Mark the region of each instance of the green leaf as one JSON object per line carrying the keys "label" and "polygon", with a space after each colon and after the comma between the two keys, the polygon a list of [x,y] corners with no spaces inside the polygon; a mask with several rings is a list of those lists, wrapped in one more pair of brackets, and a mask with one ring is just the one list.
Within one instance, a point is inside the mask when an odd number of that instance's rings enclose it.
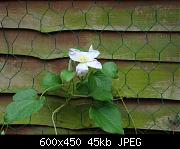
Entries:
{"label": "green leaf", "polygon": [[121,114],[118,108],[115,104],[108,102],[100,102],[102,103],[90,108],[89,111],[89,115],[90,119],[92,119],[94,123],[95,123],[97,127],[99,127],[103,130],[110,133],[124,134],[124,129],[123,131],[122,123]]}
{"label": "green leaf", "polygon": [[102,89],[98,89],[96,90],[95,90],[90,94],[94,99],[102,101],[109,101],[113,100],[113,96],[111,91],[106,91]]}
{"label": "green leaf", "polygon": [[109,101],[113,99],[112,92],[112,80],[111,78],[106,76],[106,75],[99,71],[95,72],[95,73],[90,75],[88,81],[88,85],[90,93],[90,94],[94,99],[104,101]]}
{"label": "green leaf", "polygon": [[85,81],[79,82],[76,87],[77,89],[78,94],[84,95],[88,95],[89,93],[88,82],[86,79]]}
{"label": "green leaf", "polygon": [[108,76],[115,79],[118,77],[118,70],[117,65],[113,62],[107,62],[103,64],[102,69],[101,71],[107,76]]}
{"label": "green leaf", "polygon": [[49,88],[48,92],[49,91],[54,91],[60,88],[61,86],[62,81],[61,80],[58,76],[58,75],[55,74],[51,72],[46,72],[46,73],[43,78],[41,82],[41,86],[45,89],[48,89]]}
{"label": "green leaf", "polygon": [[13,101],[30,100],[34,100],[33,99],[37,98],[37,93],[34,89],[28,88],[29,89],[24,89],[17,92],[13,97]]}
{"label": "green leaf", "polygon": [[14,121],[20,120],[27,117],[32,115],[35,112],[39,111],[42,107],[44,104],[45,98],[43,95],[41,99],[39,99],[39,98],[36,91],[32,89],[25,89],[16,93],[13,97],[13,102],[8,105],[6,111],[4,119],[6,123],[10,123]]}
{"label": "green leaf", "polygon": [[67,81],[68,82],[74,78],[76,73],[72,71],[66,70],[62,70],[60,74],[60,76],[63,81]]}

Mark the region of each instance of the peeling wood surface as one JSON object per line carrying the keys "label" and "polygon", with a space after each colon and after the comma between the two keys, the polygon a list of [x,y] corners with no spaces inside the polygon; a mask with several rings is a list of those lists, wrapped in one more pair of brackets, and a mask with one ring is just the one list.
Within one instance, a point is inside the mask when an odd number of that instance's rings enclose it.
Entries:
{"label": "peeling wood surface", "polygon": [[[136,101],[138,100],[125,99],[125,103],[135,123],[135,127],[139,129],[148,129],[159,130],[180,131],[180,127],[179,124],[174,124],[172,123],[179,111],[180,103],[179,101],[164,101],[163,105],[161,100],[142,100]],[[68,106],[66,106],[57,114],[56,121],[56,126],[63,128],[76,129],[95,128],[88,116],[88,108],[92,103],[92,101],[88,99],[75,99],[70,102]],[[66,101],[61,98],[49,96],[47,98],[47,102],[45,106],[41,109],[39,113],[33,114],[30,119],[28,118],[24,120],[16,122],[15,124],[25,124],[49,126],[53,126],[51,119],[52,110],[63,104]],[[117,107],[118,105],[122,114],[123,126],[125,128],[134,128],[134,126],[121,102],[116,100]],[[3,120],[2,116],[6,108],[6,105],[12,101],[11,96],[6,96],[0,95],[0,111],[1,109],[0,118],[0,122],[2,125]]]}
{"label": "peeling wood surface", "polygon": [[[42,135],[40,134],[45,135],[55,135],[55,132],[53,127],[44,126],[36,125],[26,126],[28,125],[20,125],[16,126],[12,125],[14,126],[9,126],[6,132],[7,135]],[[58,127],[57,130],[58,135],[80,135],[97,134],[105,134],[105,132],[104,132],[99,129],[83,129],[75,130],[62,128]]]}
{"label": "peeling wood surface", "polygon": [[10,2],[0,2],[0,28],[23,28],[37,30],[41,32],[51,32],[63,30],[78,30],[85,29],[100,30],[123,31],[180,31],[179,24],[180,15],[179,10],[179,1],[150,1],[146,2],[142,1],[124,1],[120,2],[116,1],[97,1],[96,3],[92,1],[41,1],[14,1]]}
{"label": "peeling wood surface", "polygon": [[41,34],[41,33],[29,30],[0,30],[0,54],[5,54],[20,55],[31,56],[36,57],[42,59],[53,59],[67,57],[69,48],[83,48],[87,50],[92,43],[95,49],[98,49],[101,53],[99,58],[104,59],[130,60],[157,61],[180,62],[180,51],[179,49],[180,45],[179,43],[180,37],[178,33],[143,33],[123,32],[125,33],[113,32],[95,32],[91,31],[75,32],[67,31],[69,32],[59,32],[52,34]]}
{"label": "peeling wood surface", "polygon": [[[45,72],[50,71],[58,73],[63,69],[67,68],[67,53],[69,48],[83,48],[88,49],[91,43],[101,52],[99,59],[103,63],[110,59],[118,64],[119,72],[119,78],[113,82],[113,95],[118,96],[115,88],[119,89],[121,96],[134,99],[127,99],[125,102],[135,123],[135,127],[120,101],[115,101],[122,113],[124,128],[134,128],[150,130],[176,131],[180,133],[180,127],[179,123],[175,123],[176,117],[180,109],[180,46],[179,42],[180,38],[179,34],[180,28],[180,2],[167,0],[165,1],[99,1],[50,1],[38,0],[36,1],[1,1],[0,4],[0,102],[0,124],[3,124],[3,115],[7,106],[12,100],[12,94],[21,89],[31,87],[42,93],[40,82]],[[55,119],[59,134],[87,134],[102,133],[102,131],[96,128],[92,123],[88,116],[88,107],[92,104],[91,99],[73,99],[68,106],[64,107],[57,115]],[[54,134],[53,125],[51,119],[52,110],[64,103],[63,94],[61,91],[59,94],[53,93],[49,93],[47,99],[47,103],[39,113],[33,114],[31,118],[16,122],[15,124],[10,126],[8,133],[27,134]]]}
{"label": "peeling wood surface", "polygon": [[[178,63],[161,63],[145,62],[123,61],[117,61],[119,69],[119,78],[113,81],[113,87],[119,89],[122,96],[128,97],[141,98],[162,98],[166,99],[179,100],[180,94],[180,68]],[[40,93],[43,91],[40,85],[40,80],[41,82],[43,76],[46,71],[50,71],[58,73],[63,69],[67,68],[68,59],[45,61],[37,59],[31,58],[21,58],[17,57],[11,58],[4,58],[6,57],[0,59],[0,80],[1,84],[0,85],[0,93],[14,93],[18,90],[24,88],[32,87],[36,89]],[[114,95],[118,95],[117,94],[114,90]],[[104,63],[106,61],[100,61]]]}

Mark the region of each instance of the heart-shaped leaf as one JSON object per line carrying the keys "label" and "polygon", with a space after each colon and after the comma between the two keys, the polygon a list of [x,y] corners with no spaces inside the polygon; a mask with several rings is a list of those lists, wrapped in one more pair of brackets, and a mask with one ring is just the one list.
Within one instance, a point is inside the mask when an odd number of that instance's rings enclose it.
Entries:
{"label": "heart-shaped leaf", "polygon": [[113,62],[107,62],[103,64],[102,69],[101,71],[107,76],[108,76],[115,79],[118,77],[118,70],[117,65]]}
{"label": "heart-shaped leaf", "polygon": [[27,117],[32,115],[35,112],[39,111],[42,107],[44,104],[45,98],[43,95],[41,99],[39,99],[39,98],[36,91],[32,89],[25,89],[16,93],[13,97],[13,102],[8,105],[6,111],[4,119],[6,123],[10,123],[15,121],[20,120]]}
{"label": "heart-shaped leaf", "polygon": [[63,81],[67,81],[68,82],[73,79],[76,73],[72,71],[66,70],[62,70],[60,74],[60,76],[62,80]]}
{"label": "heart-shaped leaf", "polygon": [[122,123],[121,114],[117,106],[114,104],[110,102],[100,102],[99,104],[94,106],[89,109],[89,115],[90,119],[92,119],[94,123],[95,123],[97,127],[99,127],[105,131],[111,133],[124,134],[123,127],[122,128]]}
{"label": "heart-shaped leaf", "polygon": [[41,82],[41,85],[43,89],[48,89],[48,91],[54,91],[60,88],[61,86],[62,81],[61,80],[59,76],[51,72],[46,72]]}
{"label": "heart-shaped leaf", "polygon": [[104,101],[108,101],[113,99],[112,92],[112,80],[111,78],[106,76],[106,75],[99,71],[95,72],[95,73],[90,75],[88,79],[88,85],[90,93],[90,94],[94,99]]}
{"label": "heart-shaped leaf", "polygon": [[79,94],[84,95],[88,95],[89,94],[88,81],[86,80],[84,81],[80,81],[82,82],[77,83],[76,87],[78,95]]}
{"label": "heart-shaped leaf", "polygon": [[28,88],[29,89],[24,89],[17,92],[13,97],[13,101],[17,101],[28,100],[32,100],[37,98],[37,93],[34,89]]}

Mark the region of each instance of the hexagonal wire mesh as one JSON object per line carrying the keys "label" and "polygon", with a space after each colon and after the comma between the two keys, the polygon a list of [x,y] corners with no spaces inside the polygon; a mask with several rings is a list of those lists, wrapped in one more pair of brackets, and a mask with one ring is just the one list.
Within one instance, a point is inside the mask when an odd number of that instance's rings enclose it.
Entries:
{"label": "hexagonal wire mesh", "polygon": [[[180,66],[179,33],[180,21],[179,8],[176,2],[167,3],[159,2],[146,2],[130,1],[125,2],[117,1],[59,1],[5,1],[0,3],[0,54],[0,82],[1,104],[0,108],[1,112],[1,120],[7,104],[11,101],[12,94],[22,88],[32,87],[41,93],[40,80],[45,71],[52,71],[57,72],[66,66],[68,49],[73,47],[87,49],[92,43],[94,48],[100,50],[101,54],[100,58],[105,60],[113,60],[119,65],[119,79],[113,84],[119,88],[119,91],[122,96],[130,99],[123,100],[130,112],[124,112],[125,122],[125,128],[131,128],[136,127],[144,130],[137,133],[143,133],[151,129],[169,131],[180,131],[180,105],[179,101],[180,89]],[[35,125],[44,125],[53,126],[48,122],[44,122],[29,118],[24,124],[8,126],[9,133],[39,133],[48,133],[52,132],[51,127],[39,126]],[[85,110],[81,110],[77,127],[73,126],[69,126],[69,128],[74,127],[74,129],[87,128],[83,115]],[[77,133],[79,132],[68,129],[59,128],[59,132],[63,134]],[[103,133],[97,129],[89,131],[88,128],[85,132],[81,131],[78,133]],[[48,112],[51,113],[52,102],[46,107]],[[122,105],[121,100],[115,102]],[[135,125],[131,122],[134,120]]]}

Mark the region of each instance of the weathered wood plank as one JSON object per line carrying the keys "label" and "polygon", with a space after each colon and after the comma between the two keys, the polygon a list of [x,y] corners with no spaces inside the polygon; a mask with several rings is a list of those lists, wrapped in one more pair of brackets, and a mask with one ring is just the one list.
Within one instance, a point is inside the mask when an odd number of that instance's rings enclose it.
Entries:
{"label": "weathered wood plank", "polygon": [[[175,120],[177,115],[180,111],[180,103],[177,101],[164,101],[163,104],[161,100],[140,100],[139,101],[133,100],[125,100],[125,103],[134,121],[135,127],[139,129],[148,129],[159,130],[180,131],[180,127],[179,123],[173,123]],[[88,108],[92,103],[92,101],[87,99],[74,99],[58,113],[56,119],[56,125],[57,127],[73,129],[95,128],[88,116]],[[51,119],[52,110],[63,104],[66,101],[61,98],[49,96],[47,98],[47,102],[45,106],[41,109],[39,113],[33,114],[30,119],[28,118],[24,120],[17,122],[13,124],[27,124],[36,125],[53,126]],[[132,122],[120,101],[116,103],[119,107],[122,114],[123,126],[125,128],[135,128]],[[3,114],[5,111],[7,104],[12,101],[11,97],[2,95],[0,98],[0,122],[2,125],[3,119]]]}
{"label": "weathered wood plank", "polygon": [[92,43],[101,53],[99,58],[103,59],[107,59],[130,60],[157,61],[163,61],[180,62],[180,52],[179,48],[180,46],[179,42],[180,38],[179,33],[143,33],[132,33],[127,32],[123,33],[115,32],[93,32],[89,31],[77,32],[60,32],[52,34],[42,34],[38,32],[26,30],[0,30],[0,54],[4,54],[23,55],[36,57],[42,59],[51,59],[67,57],[69,48],[75,48],[80,47],[88,50],[89,47]]}
{"label": "weathered wood plank", "polygon": [[120,2],[116,1],[97,1],[96,3],[93,1],[28,1],[18,1],[0,2],[0,28],[21,28],[32,29],[37,30],[43,32],[51,32],[63,30],[78,30],[84,29],[101,30],[124,31],[180,31],[179,22],[180,18],[179,7],[179,1],[157,1],[124,1]]}
{"label": "weathered wood plank", "polygon": [[[119,69],[119,78],[113,82],[113,86],[119,89],[122,96],[128,97],[141,98],[162,98],[166,99],[179,100],[180,94],[180,67],[179,63],[161,63],[145,62],[123,61],[117,61]],[[55,60],[47,61],[43,61],[38,59],[28,58],[22,58],[18,57],[12,58],[8,58],[2,57],[0,60],[0,93],[13,93],[20,89],[24,88],[31,87],[35,88],[39,93],[43,91],[40,86],[40,82],[43,76],[46,71],[50,71],[58,73],[61,69],[67,68],[68,59]],[[114,96],[117,96],[117,94],[114,90]],[[62,96],[62,93],[58,94]]]}
{"label": "weathered wood plank", "polygon": [[[6,132],[6,135],[55,135],[55,132],[53,127],[46,126],[28,125],[19,125],[15,126],[15,125],[12,126],[13,125],[9,126]],[[107,134],[107,133],[97,128],[85,129],[74,130],[70,129],[66,129],[58,127],[57,126],[57,131],[58,135],[86,135],[93,134],[91,135],[98,134]],[[167,130],[156,130],[150,129],[152,130],[142,129],[137,129],[137,134],[165,134],[174,133],[172,134],[177,133],[178,135],[179,131],[174,131],[173,129],[169,131]],[[125,130],[124,128],[125,134],[134,134],[136,133],[134,129],[135,128],[126,128]]]}
{"label": "weathered wood plank", "polygon": [[[13,125],[14,126],[9,126],[6,132],[7,135],[42,135],[40,134],[45,135],[55,135],[55,132],[53,127],[44,126],[30,125],[32,126],[26,125],[15,126]],[[58,135],[76,135],[93,134],[105,134],[105,132],[104,132],[99,129],[91,129],[75,130],[62,128],[58,127],[57,130]]]}

